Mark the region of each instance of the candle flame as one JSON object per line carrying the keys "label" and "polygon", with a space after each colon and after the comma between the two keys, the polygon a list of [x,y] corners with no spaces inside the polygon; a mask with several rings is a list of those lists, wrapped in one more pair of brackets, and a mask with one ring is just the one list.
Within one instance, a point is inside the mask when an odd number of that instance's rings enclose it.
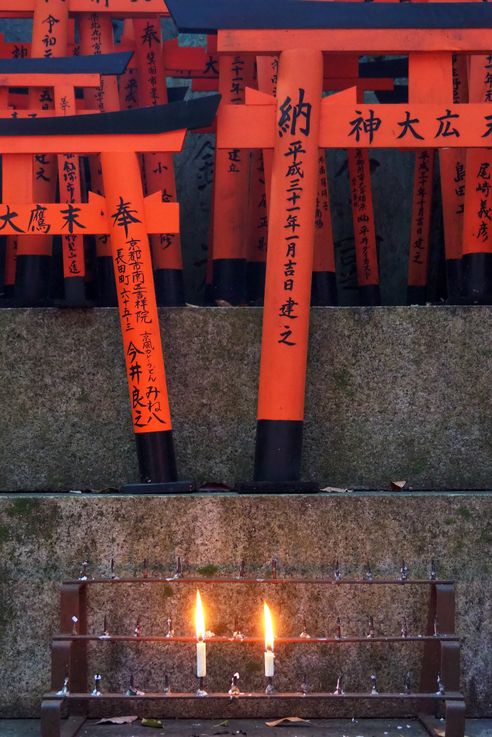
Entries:
{"label": "candle flame", "polygon": [[274,638],[273,625],[271,613],[268,604],[264,601],[264,613],[265,635],[265,650],[274,650]]}
{"label": "candle flame", "polygon": [[196,595],[195,622],[196,634],[197,640],[205,640],[205,623],[204,612],[201,598],[199,590],[197,590]]}

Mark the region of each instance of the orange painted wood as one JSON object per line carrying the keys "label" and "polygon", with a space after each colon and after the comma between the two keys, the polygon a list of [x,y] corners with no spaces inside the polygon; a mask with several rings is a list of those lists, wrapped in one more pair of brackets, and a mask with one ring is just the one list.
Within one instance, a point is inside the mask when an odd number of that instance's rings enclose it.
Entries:
{"label": "orange painted wood", "polygon": [[[49,4],[47,13],[47,4],[41,0],[35,0],[32,36],[31,53],[32,57],[60,57],[66,54],[68,42],[69,26],[67,4],[62,0],[54,0]],[[56,159],[48,154],[43,145],[31,151],[35,154],[34,173],[34,196],[29,201],[37,200],[49,202],[55,199],[57,171]],[[34,254],[41,255],[52,255],[52,239],[48,236],[40,235],[27,239],[19,236],[17,244],[17,256]],[[29,106],[44,109],[50,109],[54,107],[53,91],[51,87],[29,89]]]}
{"label": "orange painted wood", "polygon": [[102,153],[101,158],[109,227],[111,232],[111,240],[121,329],[132,413],[133,427],[135,433],[171,430],[171,420],[153,276],[150,248],[145,219],[144,200],[137,154],[124,150],[115,153]]}
{"label": "orange painted wood", "polygon": [[[372,192],[369,153],[367,149],[358,148],[348,150],[347,154],[349,179],[352,203],[352,214],[356,263],[358,287],[375,286],[379,284],[379,272],[375,220]],[[357,80],[357,101],[364,103],[364,92]],[[353,54],[352,64],[358,64],[358,56]]]}
{"label": "orange painted wood", "polygon": [[[0,206],[0,232],[4,235],[16,236],[20,234],[34,235],[39,234],[62,235],[69,233],[76,235],[109,235],[110,231],[106,202],[105,198],[89,191],[89,203],[83,203],[79,201],[72,203],[73,209],[67,207],[67,203],[25,203],[19,199],[22,193],[15,191],[9,199],[3,198],[4,202]],[[145,198],[143,206],[147,233],[158,233],[164,224],[170,232],[179,232],[179,203],[162,203],[161,193],[156,193]]]}
{"label": "orange painted wood", "polygon": [[492,29],[390,29],[376,29],[368,31],[363,29],[311,30],[218,30],[218,52],[223,53],[255,53],[274,54],[283,49],[308,48],[333,52],[358,52],[362,54],[395,54],[416,51],[441,52],[465,52],[473,54],[484,53],[492,47]]}
{"label": "orange painted wood", "polygon": [[351,194],[357,276],[358,285],[362,287],[379,284],[379,276],[376,237],[374,212],[372,194],[369,157],[367,150],[357,148],[348,150],[348,160],[349,178]]}
{"label": "orange painted wood", "polygon": [[[403,149],[460,147],[485,148],[492,146],[492,118],[487,119],[492,113],[487,103],[447,104],[347,104],[342,101],[338,104],[339,95],[346,97],[345,93],[339,93],[323,99],[321,110],[320,138],[319,145],[323,148],[398,148]],[[275,114],[273,105],[248,105],[239,107],[224,105],[217,126],[219,147],[272,148],[274,141],[273,127]],[[411,127],[419,137],[413,137]]]}
{"label": "orange painted wood", "polygon": [[303,49],[283,52],[280,56],[277,90],[277,106],[274,121],[274,149],[272,171],[265,295],[264,306],[257,420],[302,420],[304,415],[304,402],[314,241],[314,229],[319,167],[319,121],[323,74],[323,60],[320,51]]}
{"label": "orange painted wood", "polygon": [[[5,87],[53,87],[60,83],[60,74],[20,74],[0,74],[0,86]],[[99,87],[101,77],[99,74],[85,73],[67,75],[67,79],[72,87]]]}
{"label": "orange painted wood", "polygon": [[144,135],[138,134],[109,134],[102,136],[93,135],[79,136],[40,136],[22,137],[0,136],[0,153],[10,153],[15,154],[32,153],[38,150],[43,150],[46,155],[60,153],[67,151],[80,154],[88,154],[102,152],[112,152],[124,150],[144,152],[153,151],[169,151],[176,152],[181,150],[187,130],[179,130],[170,132]]}
{"label": "orange painted wood", "polygon": [[264,263],[266,260],[267,243],[268,233],[268,223],[267,208],[265,175],[263,161],[263,152],[258,149],[252,152],[251,161],[251,172],[248,211],[248,250],[247,257],[249,262]]}
{"label": "orange painted wood", "polygon": [[316,204],[315,221],[315,234],[313,264],[313,272],[335,272],[335,257],[330,204],[330,198],[325,156],[324,152],[320,152],[319,157],[319,180]]}
{"label": "orange painted wood", "polygon": [[[430,227],[433,198],[433,180],[435,157],[435,150],[423,150],[417,152],[415,160],[408,272],[408,285],[420,287],[427,285],[430,241]],[[423,103],[429,100],[442,102],[444,105],[453,103],[453,86],[452,55],[448,53],[411,53],[409,57],[409,102]]]}
{"label": "orange painted wood", "polygon": [[[78,23],[81,53],[85,55],[96,55],[114,52],[113,30],[111,17],[100,13],[82,13],[78,18]],[[87,107],[99,112],[110,112],[119,110],[119,100],[118,83],[116,78],[103,76],[97,89],[85,89],[84,94],[84,101]],[[92,191],[103,194],[102,171],[99,155],[89,157],[90,178]],[[111,257],[111,247],[108,237],[96,235],[96,253],[98,257]]]}
{"label": "orange painted wood", "polygon": [[[127,16],[144,15],[149,13],[154,14],[169,15],[163,0],[68,0],[67,5],[70,13],[83,13],[91,12],[95,10],[99,13],[106,13],[116,16]],[[34,13],[36,0],[0,0],[0,17],[16,18],[27,17]]]}
{"label": "orange painted wood", "polygon": [[[440,176],[446,259],[460,259],[462,254],[464,202],[466,178],[466,150],[461,148],[443,149],[439,153]],[[455,55],[453,59],[453,102],[458,103],[468,103],[468,61],[466,55]]]}
{"label": "orange painted wood", "polygon": [[[213,259],[246,259],[247,251],[247,231],[246,226],[249,183],[250,157],[246,146],[232,146],[225,149],[216,151],[215,164],[214,200]],[[222,101],[218,111],[217,120],[220,121],[223,105],[228,103],[229,107],[239,109],[244,101],[246,85],[253,79],[253,58],[236,55],[219,57],[219,90],[222,95]]]}
{"label": "orange painted wood", "polygon": [[[492,235],[491,231],[492,217],[491,173],[492,168],[492,149],[480,150],[471,150],[466,152],[466,181],[464,205],[463,238],[463,254],[482,253],[492,253]],[[471,57],[469,64],[469,97],[471,102],[483,102],[492,115],[492,55]]]}
{"label": "orange painted wood", "polygon": [[[81,202],[81,178],[79,157],[74,154],[66,154],[58,157],[58,170],[59,196],[60,202],[73,205],[74,203]],[[62,239],[62,247],[64,274],[64,278],[77,277],[85,277],[85,264],[83,236],[72,232],[64,232]],[[73,87],[61,85],[54,88],[55,108],[56,112],[59,116],[75,114],[76,101]]]}
{"label": "orange painted wood", "polygon": [[[138,82],[138,98],[140,106],[151,106],[168,102],[160,22],[159,16],[133,20]],[[173,158],[171,153],[160,152],[144,154],[145,190],[147,195],[160,190],[165,202],[173,202],[177,200]],[[150,240],[154,269],[169,269],[182,270],[181,244],[179,235],[160,231],[159,235],[152,236]]]}

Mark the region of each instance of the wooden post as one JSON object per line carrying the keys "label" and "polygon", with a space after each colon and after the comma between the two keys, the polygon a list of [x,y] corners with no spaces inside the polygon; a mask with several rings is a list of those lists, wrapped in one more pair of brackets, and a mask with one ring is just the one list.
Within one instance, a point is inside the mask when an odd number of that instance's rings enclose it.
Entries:
{"label": "wooden post", "polygon": [[133,421],[142,483],[163,483],[176,481],[177,475],[173,443],[172,428],[164,365],[149,243],[145,222],[143,192],[137,154],[123,150],[119,153],[101,153],[101,160],[108,217],[111,229],[111,242],[117,289],[118,303]]}
{"label": "wooden post", "polygon": [[[94,13],[83,13],[78,17],[81,54],[86,55],[96,55],[114,52],[113,30],[111,16],[96,12]],[[95,236],[96,250],[96,275],[98,302],[101,306],[115,306],[117,302],[110,238],[104,235]],[[103,77],[99,89],[85,89],[84,98],[87,108],[107,112],[119,110],[119,102],[118,83],[115,77]],[[89,156],[91,190],[103,196],[102,170],[99,155]]]}
{"label": "wooden post", "polygon": [[[154,16],[143,19],[137,19],[133,21],[135,36],[135,49],[137,64],[138,88],[138,99],[141,107],[167,103],[167,91],[160,23],[160,17]],[[157,299],[158,305],[169,306],[184,305],[184,289],[181,244],[179,234],[163,234],[150,236]],[[150,194],[162,190],[164,201],[176,201],[176,189],[173,156],[169,153],[144,154],[144,164],[146,193]]]}
{"label": "wooden post", "polygon": [[[463,299],[463,287],[462,264],[464,204],[466,177],[466,149],[460,148],[440,149],[439,156],[440,176],[443,216],[445,247],[447,294],[447,303],[460,303]],[[468,103],[468,84],[467,57],[463,55],[454,55],[452,64],[453,74],[453,103]]]}
{"label": "wooden post", "polygon": [[[469,149],[466,154],[466,182],[464,208],[463,243],[463,287],[464,299],[472,304],[492,304],[492,149]],[[469,102],[492,102],[492,55],[485,56],[471,56],[469,63]]]}
{"label": "wooden post", "polygon": [[[46,304],[49,300],[49,295],[52,249],[52,238],[48,235],[36,235],[28,238],[20,236],[17,241],[16,275],[15,298],[20,304],[28,306]],[[36,0],[34,11],[31,53],[33,57],[51,57],[62,56],[66,54],[68,34],[68,4],[63,0],[50,0],[49,6],[42,0]],[[56,158],[39,152],[35,157],[34,170],[34,198],[39,202],[54,202],[56,182]],[[53,96],[50,88],[39,88],[31,92],[30,97],[32,107],[46,109],[53,107]]]}
{"label": "wooden post", "polygon": [[323,74],[322,52],[309,49],[292,49],[281,53],[279,61],[274,148],[273,155],[266,279],[258,405],[254,480],[277,483],[298,481],[300,477],[309,322],[314,240],[314,225],[319,167],[319,129]]}
{"label": "wooden post", "polygon": [[337,305],[337,290],[335,268],[335,257],[330,206],[329,187],[326,166],[326,158],[324,149],[319,151],[319,180],[316,204],[314,251],[313,264],[311,305],[332,306]]}
{"label": "wooden post", "polygon": [[[430,228],[435,151],[434,149],[420,149],[416,155],[414,179],[411,233],[409,255],[407,298],[408,304],[425,304],[427,297]],[[432,53],[422,53],[416,52],[409,55],[409,103],[436,102],[451,103],[453,98],[452,54],[440,52]],[[452,135],[450,127],[448,132]]]}
{"label": "wooden post", "polygon": [[[245,149],[232,149],[230,150],[217,150],[215,164],[213,219],[213,296],[215,301],[223,300],[231,304],[244,304],[246,300],[246,269],[247,259],[246,219],[249,183],[250,157],[249,151]],[[219,91],[222,96],[222,101],[232,104],[244,103],[245,87],[253,75],[253,57],[238,55],[219,57]]]}

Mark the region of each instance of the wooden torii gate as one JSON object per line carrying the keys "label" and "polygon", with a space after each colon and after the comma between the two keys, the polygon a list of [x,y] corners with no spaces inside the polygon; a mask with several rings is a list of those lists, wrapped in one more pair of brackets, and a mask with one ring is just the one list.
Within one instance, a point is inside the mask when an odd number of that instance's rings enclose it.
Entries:
{"label": "wooden torii gate", "polygon": [[[4,104],[0,110],[0,117],[23,118],[62,116],[75,113],[75,88],[86,87],[99,87],[102,75],[117,75],[123,73],[130,59],[130,53],[119,53],[98,57],[69,57],[63,60],[56,58],[40,58],[0,59],[0,95]],[[62,248],[66,304],[83,304],[85,268],[83,236],[64,233],[62,237]],[[25,245],[22,254],[18,253],[18,261],[27,281],[24,285],[20,299],[21,303],[35,301],[38,294],[37,277],[42,278],[49,283],[49,264],[44,263],[51,256],[29,249],[29,239],[22,238]],[[82,200],[78,157],[67,152],[59,159],[60,177],[60,199],[68,203]],[[33,105],[25,109],[12,111],[8,107],[8,88],[24,86],[34,89],[53,89],[54,107],[42,106],[36,98]],[[19,238],[19,234],[7,237],[6,252],[6,270],[9,277],[8,282],[13,284],[17,265],[12,245]],[[21,170],[23,164],[19,161],[15,177],[10,181],[4,178],[4,197],[10,198],[15,195],[20,181],[31,172],[32,166],[24,174]],[[37,154],[37,166],[45,162],[44,154]],[[38,240],[42,245],[50,236],[38,235]],[[46,192],[45,200],[53,200],[52,193]],[[34,284],[30,284],[30,277],[34,274]],[[79,114],[92,112],[79,109]],[[36,166],[33,174],[36,187]],[[42,287],[43,291],[47,286],[46,282]]]}
{"label": "wooden torii gate", "polygon": [[[172,429],[148,235],[159,233],[164,225],[168,232],[179,233],[179,205],[163,202],[160,191],[144,198],[137,153],[161,151],[176,152],[181,150],[187,129],[208,126],[214,118],[220,97],[215,95],[202,99],[122,112],[47,118],[0,119],[0,152],[3,156],[2,185],[3,196],[0,208],[0,234],[33,237],[40,235],[71,235],[102,234],[110,236],[117,291],[119,312],[136,445],[142,483],[130,485],[124,489],[132,493],[145,492],[164,493],[192,490],[192,482],[178,482],[173,443]],[[59,204],[37,202],[33,196],[33,153],[41,151],[51,156],[69,151],[74,154],[100,154],[105,197],[90,192],[89,203],[78,202]]]}
{"label": "wooden torii gate", "polygon": [[[12,18],[33,17],[33,27],[31,54],[36,57],[65,57],[68,52],[68,41],[69,19],[76,15],[80,17],[96,11],[109,17],[127,17],[138,18],[151,14],[168,15],[164,0],[27,0],[0,0],[0,17]],[[49,236],[33,239],[17,238],[18,269],[16,276],[16,293],[24,305],[43,304],[48,300],[47,279],[52,253],[52,240]],[[63,245],[65,250],[77,251],[80,268],[76,276],[65,273],[65,292],[70,304],[84,304],[84,276],[82,269],[83,239],[78,237]],[[56,161],[43,155],[43,161],[35,172],[35,190],[37,198],[50,199],[56,187]],[[35,104],[37,94],[38,101],[48,107],[52,105],[53,96],[49,88],[41,88],[31,92],[31,104]],[[63,171],[66,161],[62,157],[58,161],[59,186],[69,200],[72,196],[74,181],[67,189]],[[72,175],[75,179],[75,197],[80,187],[80,174],[78,161],[70,157],[69,164],[72,168]],[[11,250],[14,245],[10,241],[8,246]]]}
{"label": "wooden torii gate", "polygon": [[[245,106],[223,106],[217,132],[218,147],[256,148],[273,149],[272,179],[256,439],[255,481],[268,490],[298,488],[300,476],[309,321],[309,315],[319,148],[370,148],[427,149],[457,147],[488,149],[492,142],[492,108],[486,104],[454,104],[452,97],[452,53],[485,54],[492,46],[492,7],[486,4],[460,3],[393,4],[387,3],[367,4],[272,0],[267,6],[260,0],[232,3],[225,0],[168,0],[168,6],[180,32],[218,30],[218,53],[280,54],[276,101],[252,90],[247,97]],[[323,55],[325,51],[370,54],[409,53],[410,86],[417,70],[450,87],[450,100],[411,101],[407,104],[358,104],[355,87],[322,100]],[[464,263],[472,280],[477,272],[490,278],[492,253],[484,253],[482,243],[477,239],[464,242]]]}

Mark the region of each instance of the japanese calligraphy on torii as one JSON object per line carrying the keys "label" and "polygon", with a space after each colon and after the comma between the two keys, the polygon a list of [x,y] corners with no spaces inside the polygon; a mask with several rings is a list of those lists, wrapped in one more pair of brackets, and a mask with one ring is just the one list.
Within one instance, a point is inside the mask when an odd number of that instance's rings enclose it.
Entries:
{"label": "japanese calligraphy on torii", "polygon": [[[487,148],[492,146],[492,117],[489,104],[475,103],[442,105],[430,104],[355,104],[346,104],[352,96],[352,89],[322,99],[319,144],[320,148],[441,148],[454,147]],[[240,147],[245,148],[272,148],[274,143],[274,128],[275,108],[272,97],[248,89],[245,106],[222,106],[218,122],[218,144],[220,148]],[[291,101],[286,101],[282,116],[287,120],[287,114],[297,123],[297,113]],[[270,99],[272,104],[264,104]]]}

